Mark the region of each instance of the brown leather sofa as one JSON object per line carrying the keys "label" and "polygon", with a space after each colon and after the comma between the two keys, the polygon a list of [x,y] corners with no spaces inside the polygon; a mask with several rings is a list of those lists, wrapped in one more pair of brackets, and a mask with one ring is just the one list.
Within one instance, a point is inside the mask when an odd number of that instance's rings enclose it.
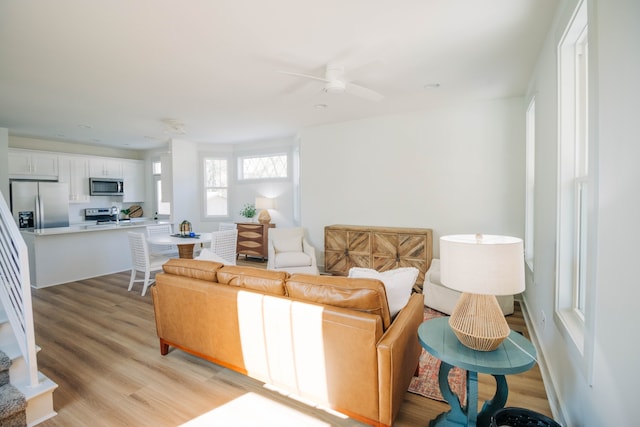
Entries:
{"label": "brown leather sofa", "polygon": [[384,285],[379,280],[297,274],[246,267],[227,266],[211,261],[180,259],[172,259],[163,266],[164,272],[157,274],[152,293],[161,354],[167,355],[170,345],[277,387],[285,391],[374,426],[392,426],[417,365],[421,349],[417,338],[417,328],[423,320],[423,300],[421,295],[413,294],[408,303],[394,318],[390,318]]}

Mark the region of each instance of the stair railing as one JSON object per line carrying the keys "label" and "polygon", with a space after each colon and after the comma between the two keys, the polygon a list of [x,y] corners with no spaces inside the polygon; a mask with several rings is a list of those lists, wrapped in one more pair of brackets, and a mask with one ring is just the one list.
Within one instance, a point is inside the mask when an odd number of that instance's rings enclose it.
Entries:
{"label": "stair railing", "polygon": [[35,387],[38,383],[38,374],[34,326],[32,307],[29,264],[27,247],[21,234],[6,203],[4,197],[0,197],[0,301],[6,313],[28,370],[30,386]]}

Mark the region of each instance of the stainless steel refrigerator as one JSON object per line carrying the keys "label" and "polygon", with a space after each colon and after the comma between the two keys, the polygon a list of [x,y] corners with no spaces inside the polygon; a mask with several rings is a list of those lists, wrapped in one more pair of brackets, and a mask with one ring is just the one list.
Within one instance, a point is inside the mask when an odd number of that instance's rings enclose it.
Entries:
{"label": "stainless steel refrigerator", "polygon": [[14,218],[20,229],[29,228],[37,229],[69,226],[69,188],[68,183],[64,183],[41,181],[11,181],[11,207]]}

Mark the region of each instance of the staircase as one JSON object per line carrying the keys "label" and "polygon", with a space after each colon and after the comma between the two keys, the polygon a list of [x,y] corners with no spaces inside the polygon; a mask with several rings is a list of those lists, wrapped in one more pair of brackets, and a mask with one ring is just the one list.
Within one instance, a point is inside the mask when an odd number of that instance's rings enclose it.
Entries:
{"label": "staircase", "polygon": [[31,297],[30,278],[27,248],[3,197],[0,197],[0,426],[34,426],[56,415],[53,406],[53,392],[58,386],[38,370],[36,354],[40,350],[35,343]]}
{"label": "staircase", "polygon": [[[53,392],[58,385],[41,373],[37,371],[37,383],[32,386],[29,379],[29,369],[25,360],[21,353],[4,310],[0,306],[0,354],[4,354],[9,362],[6,376],[10,386],[14,388],[22,395],[26,405],[26,424],[13,424],[4,419],[2,410],[4,395],[0,393],[0,426],[34,426],[56,415],[53,406]],[[2,384],[3,373],[0,373],[0,384]],[[0,371],[4,365],[0,363]],[[37,345],[35,351],[39,351]]]}
{"label": "staircase", "polygon": [[26,399],[23,393],[22,393],[10,383],[10,369],[12,362],[10,358],[4,353],[0,351],[0,425],[7,427],[21,427],[26,425]]}

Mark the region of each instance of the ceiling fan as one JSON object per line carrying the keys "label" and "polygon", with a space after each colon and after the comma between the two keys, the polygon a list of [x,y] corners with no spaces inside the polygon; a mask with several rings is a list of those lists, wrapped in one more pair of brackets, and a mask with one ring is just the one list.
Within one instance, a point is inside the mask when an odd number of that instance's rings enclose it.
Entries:
{"label": "ceiling fan", "polygon": [[160,120],[164,125],[163,136],[159,136],[145,135],[144,137],[149,140],[154,140],[159,141],[165,143],[171,140],[172,137],[183,135],[187,134],[184,123],[177,119],[167,118]]}
{"label": "ceiling fan", "polygon": [[364,99],[377,102],[385,98],[383,95],[369,88],[353,83],[345,79],[344,67],[340,65],[331,63],[327,65],[324,77],[294,72],[281,71],[281,73],[289,75],[311,79],[324,82],[323,92],[337,94],[346,93],[354,95]]}

